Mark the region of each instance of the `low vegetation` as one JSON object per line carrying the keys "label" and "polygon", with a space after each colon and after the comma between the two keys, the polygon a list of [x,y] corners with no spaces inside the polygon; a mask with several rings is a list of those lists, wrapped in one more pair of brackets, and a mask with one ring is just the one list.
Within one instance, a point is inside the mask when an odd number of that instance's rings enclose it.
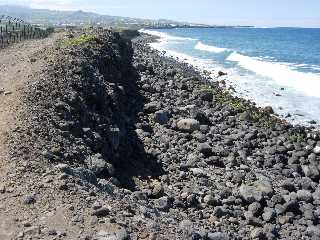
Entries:
{"label": "low vegetation", "polygon": [[97,39],[95,36],[91,35],[82,35],[80,36],[75,38],[71,38],[66,40],[64,40],[58,43],[58,46],[61,47],[76,46],[91,42],[96,41]]}

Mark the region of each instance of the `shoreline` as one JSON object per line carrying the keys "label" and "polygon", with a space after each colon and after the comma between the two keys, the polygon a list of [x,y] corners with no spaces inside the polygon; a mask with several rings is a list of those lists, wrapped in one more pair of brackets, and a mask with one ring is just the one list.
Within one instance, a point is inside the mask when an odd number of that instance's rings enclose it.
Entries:
{"label": "shoreline", "polygon": [[[242,98],[247,100],[253,102],[261,107],[269,107],[269,105],[273,105],[274,111],[276,116],[288,122],[293,125],[298,126],[303,126],[320,131],[320,124],[319,120],[316,120],[310,116],[309,117],[300,112],[300,110],[288,109],[288,111],[285,111],[286,107],[281,105],[273,104],[266,99],[261,99],[259,102],[259,96],[254,94],[254,89],[247,90],[244,86],[231,79],[237,77],[237,76],[230,74],[230,70],[225,68],[221,66],[212,66],[208,67],[208,65],[212,65],[212,63],[205,64],[208,60],[208,62],[211,60],[200,59],[196,57],[175,51],[166,49],[161,45],[166,43],[165,37],[155,34],[148,32],[144,32],[139,30],[140,34],[148,35],[153,37],[153,40],[149,43],[151,47],[163,54],[176,60],[187,63],[198,70],[202,74],[207,78],[214,82],[221,82],[224,86],[233,96]],[[276,96],[282,96],[283,87],[281,87],[281,92],[280,89],[278,94],[275,88],[270,94]],[[218,72],[227,73],[224,75],[220,76]],[[176,37],[168,35],[168,38],[174,38]],[[198,39],[192,39],[195,41],[201,41]],[[247,94],[249,90],[252,94]]]}
{"label": "shoreline", "polygon": [[[252,111],[260,111],[265,113],[276,122],[281,122],[288,126],[300,128],[301,127],[306,129],[309,131],[313,131],[318,132],[319,130],[313,125],[300,125],[298,124],[294,125],[289,121],[285,118],[278,115],[274,111],[270,106],[262,107],[257,105],[255,101],[239,96],[232,95],[235,93],[234,88],[226,85],[225,80],[219,80],[218,78],[223,76],[228,73],[222,72],[226,69],[211,69],[211,71],[207,71],[200,66],[196,66],[192,63],[187,58],[183,59],[184,54],[176,52],[180,57],[170,53],[172,51],[160,50],[153,47],[151,43],[156,43],[161,37],[149,34],[142,33],[141,37],[143,42],[156,52],[155,54],[159,55],[160,58],[166,58],[170,61],[177,63],[177,65],[183,65],[192,72],[195,72],[197,76],[201,79],[200,82],[205,85],[216,88],[223,94],[225,94],[228,98],[236,101],[240,101],[249,107]],[[212,76],[215,72],[215,81]],[[218,73],[221,72],[221,75]]]}
{"label": "shoreline", "polygon": [[[40,62],[38,71],[34,72],[21,91],[21,103],[14,129],[8,132],[8,145],[11,157],[7,159],[8,174],[4,176],[0,190],[2,202],[0,214],[1,226],[10,226],[10,235],[49,240],[54,235],[62,239],[171,239],[226,240],[237,239],[311,239],[315,236],[320,238],[320,186],[320,134],[305,127],[293,126],[271,115],[273,109],[256,107],[253,103],[233,96],[216,83],[210,83],[192,66],[164,56],[148,45],[149,39],[141,36],[129,41],[113,30],[102,33],[87,32],[94,37],[80,44],[70,44],[70,33],[66,33],[61,40],[33,56],[33,63]],[[76,43],[83,38],[83,32],[73,32],[71,38]]]}

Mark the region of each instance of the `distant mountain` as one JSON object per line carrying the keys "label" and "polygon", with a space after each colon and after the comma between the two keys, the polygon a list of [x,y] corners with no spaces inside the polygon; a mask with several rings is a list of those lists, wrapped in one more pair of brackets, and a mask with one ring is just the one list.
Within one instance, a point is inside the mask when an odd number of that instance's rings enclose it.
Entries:
{"label": "distant mountain", "polygon": [[34,9],[26,7],[9,5],[0,5],[0,15],[7,15],[15,18],[19,18],[23,20],[34,24],[45,25],[63,26],[68,25],[82,26],[91,25],[105,25],[117,27],[129,27],[133,28],[135,27],[139,28],[144,27],[172,27],[176,26],[180,27],[195,26],[206,27],[206,25],[185,23],[163,19],[156,20],[146,19],[133,18],[114,16],[102,15],[94,13],[81,11],[56,11],[44,9]]}

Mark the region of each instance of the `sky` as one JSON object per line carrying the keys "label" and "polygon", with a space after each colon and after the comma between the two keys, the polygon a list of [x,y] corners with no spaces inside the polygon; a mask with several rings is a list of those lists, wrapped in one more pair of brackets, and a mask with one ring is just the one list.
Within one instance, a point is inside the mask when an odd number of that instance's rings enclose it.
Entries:
{"label": "sky", "polygon": [[320,27],[320,0],[0,0],[0,4],[18,4],[28,6],[34,8],[42,8],[58,10],[82,10],[111,15],[133,17],[157,19],[161,18],[199,23],[226,25],[240,25],[271,26],[288,26],[311,27]]}

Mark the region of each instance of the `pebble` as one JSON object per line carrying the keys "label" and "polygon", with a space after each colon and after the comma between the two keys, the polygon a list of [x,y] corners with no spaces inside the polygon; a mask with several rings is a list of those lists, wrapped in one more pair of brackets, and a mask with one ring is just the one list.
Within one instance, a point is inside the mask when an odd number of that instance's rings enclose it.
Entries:
{"label": "pebble", "polygon": [[200,124],[197,120],[193,119],[183,119],[179,121],[178,120],[177,126],[179,130],[189,132],[191,133],[197,130],[200,130]]}
{"label": "pebble", "polygon": [[221,232],[214,232],[212,233],[208,233],[207,235],[207,239],[210,240],[229,240],[229,237],[225,234]]}
{"label": "pebble", "polygon": [[23,202],[25,203],[23,204],[29,205],[34,204],[36,201],[35,197],[32,195],[28,195],[30,196],[26,196]]}
{"label": "pebble", "polygon": [[169,114],[168,112],[163,110],[158,110],[160,111],[156,111],[154,117],[155,122],[160,123],[158,124],[164,125],[168,123],[169,119]]}
{"label": "pebble", "polygon": [[314,153],[318,155],[320,155],[320,146],[316,146],[313,150]]}
{"label": "pebble", "polygon": [[105,207],[100,207],[102,208],[99,208],[93,211],[92,214],[94,216],[100,217],[104,217],[108,216],[110,211],[109,209]]}

